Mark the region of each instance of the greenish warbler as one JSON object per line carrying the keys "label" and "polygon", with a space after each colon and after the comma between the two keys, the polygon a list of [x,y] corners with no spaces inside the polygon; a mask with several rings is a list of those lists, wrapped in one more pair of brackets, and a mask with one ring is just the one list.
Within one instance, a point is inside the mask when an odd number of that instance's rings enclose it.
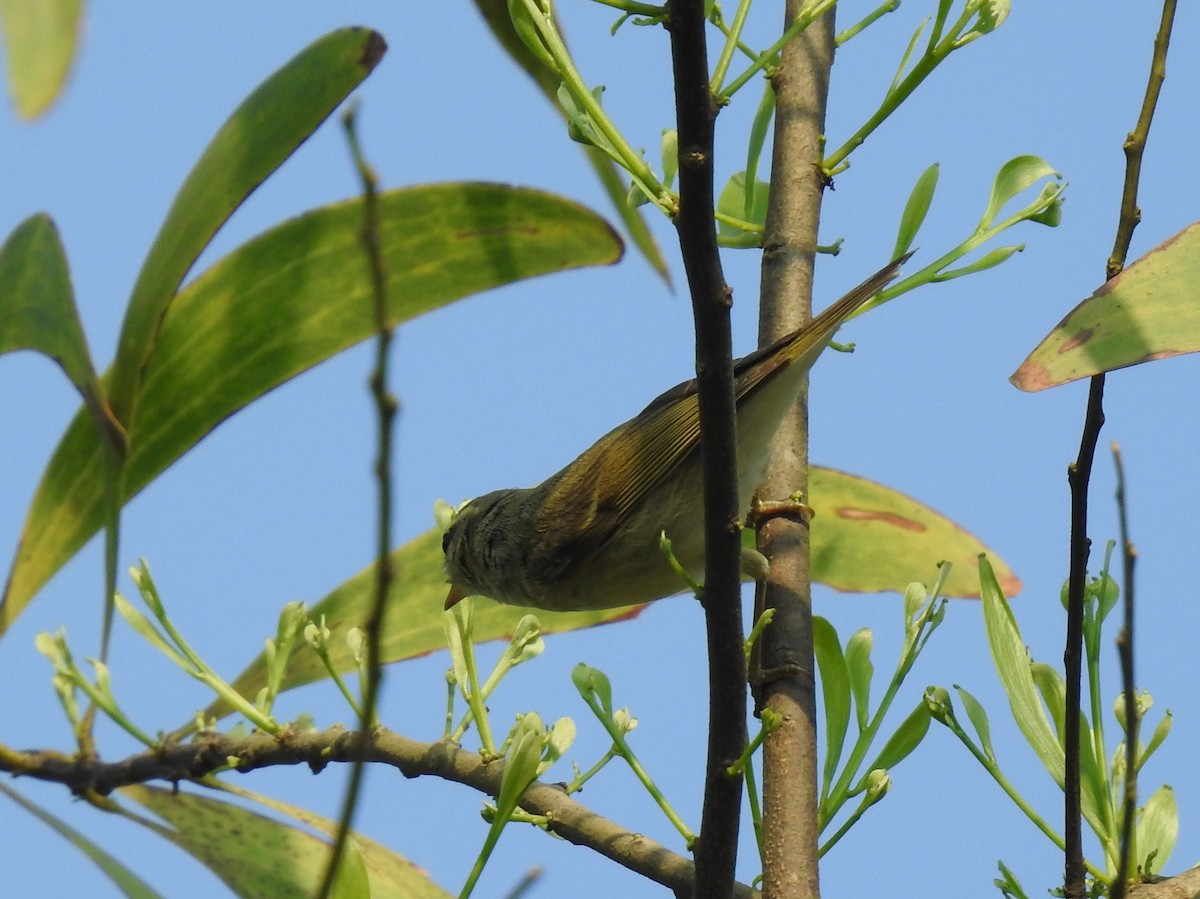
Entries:
{"label": "greenish warbler", "polygon": [[[484,595],[504,603],[556,611],[604,609],[647,602],[681,592],[686,586],[660,550],[660,533],[670,537],[676,559],[695,580],[703,578],[704,540],[698,397],[695,381],[686,381],[662,394],[631,420],[615,428],[565,468],[535,487],[494,491],[468,502],[457,514],[443,536],[444,565],[451,584],[446,608],[471,595]],[[804,326],[734,363],[738,470],[740,507],[747,510],[768,461],[768,443],[798,396],[805,375],[843,321],[897,276],[903,257],[867,279]]]}

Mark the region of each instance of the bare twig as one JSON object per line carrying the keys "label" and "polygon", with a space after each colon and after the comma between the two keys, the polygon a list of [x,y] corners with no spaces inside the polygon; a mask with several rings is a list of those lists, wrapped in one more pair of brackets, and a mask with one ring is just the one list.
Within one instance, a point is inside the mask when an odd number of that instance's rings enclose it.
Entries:
{"label": "bare twig", "polygon": [[[1113,444],[1118,474],[1118,499],[1124,562],[1124,622],[1116,643],[1121,663],[1126,712],[1126,775],[1120,857],[1112,888],[1113,899],[1123,899],[1130,868],[1130,856],[1137,799],[1136,768],[1135,764],[1138,727],[1134,678],[1133,576],[1136,553],[1129,539],[1124,492],[1124,474],[1119,451]],[[1143,155],[1166,71],[1166,60],[1176,8],[1176,0],[1164,0],[1159,28],[1155,39],[1147,85],[1137,124],[1124,143],[1126,166],[1117,231],[1112,252],[1106,264],[1106,276],[1111,279],[1123,269],[1134,230],[1141,218],[1137,197]]]}
{"label": "bare twig", "polygon": [[1122,676],[1126,726],[1125,745],[1125,772],[1120,855],[1111,893],[1112,899],[1124,899],[1130,864],[1130,859],[1138,795],[1137,786],[1137,751],[1140,720],[1137,709],[1134,674],[1134,574],[1137,552],[1129,536],[1125,473],[1119,446],[1114,442],[1112,447],[1117,477],[1116,501],[1118,509],[1123,561],[1123,623],[1116,641]]}
{"label": "bare twig", "polygon": [[[375,594],[365,626],[366,679],[360,724],[364,731],[375,726],[378,697],[382,680],[381,647],[387,596],[394,574],[390,555],[393,494],[391,471],[392,436],[398,403],[387,387],[388,356],[394,329],[388,317],[387,284],[379,233],[378,177],[363,155],[356,128],[357,104],[352,104],[345,113],[343,121],[354,164],[363,188],[363,220],[360,237],[372,285],[373,314],[376,332],[376,358],[369,382],[378,417],[378,439],[375,469],[378,493]],[[336,836],[317,896],[324,899],[332,893],[339,863],[344,853],[365,773],[365,754],[353,759]]]}
{"label": "bare twig", "polygon": [[713,151],[714,124],[718,107],[708,79],[704,0],[671,0],[668,19],[675,86],[679,167],[680,203],[675,222],[693,305],[704,486],[706,566],[703,596],[709,665],[709,722],[705,785],[700,837],[696,846],[697,873],[695,896],[725,899],[733,885],[743,780],[727,771],[739,757],[746,743],[746,697],[742,613],[740,599],[740,543],[730,310],[731,296],[723,276],[714,226]]}

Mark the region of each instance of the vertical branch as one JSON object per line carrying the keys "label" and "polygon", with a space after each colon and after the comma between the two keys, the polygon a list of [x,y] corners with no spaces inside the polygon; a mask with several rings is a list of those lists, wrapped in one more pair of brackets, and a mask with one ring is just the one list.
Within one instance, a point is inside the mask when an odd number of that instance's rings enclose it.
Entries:
{"label": "vertical branch", "polygon": [[[757,703],[780,712],[784,724],[765,741],[763,762],[764,894],[775,899],[819,896],[817,809],[817,738],[808,524],[800,519],[778,518],[766,522],[759,532],[758,549],[772,561],[762,606],[776,609],[774,620],[761,637],[754,676]],[[762,345],[792,330],[811,317],[813,267],[824,182],[819,168],[829,79],[834,49],[834,16],[832,12],[812,24],[786,47],[773,81],[777,103],[769,206],[764,237],[759,338]],[[782,497],[807,490],[807,388],[775,436],[762,491],[767,496]],[[801,13],[802,0],[787,0],[785,28]]]}
{"label": "vertical branch", "polygon": [[1125,473],[1119,446],[1114,442],[1112,447],[1117,479],[1116,499],[1118,510],[1123,563],[1123,622],[1116,641],[1122,676],[1125,717],[1125,767],[1120,854],[1111,892],[1112,899],[1124,899],[1130,866],[1130,859],[1138,794],[1137,789],[1137,752],[1140,723],[1135,692],[1134,663],[1134,574],[1137,552],[1129,534]]}
{"label": "vertical branch", "polygon": [[[1066,745],[1065,854],[1064,894],[1070,899],[1086,896],[1080,801],[1079,720],[1083,599],[1089,543],[1087,536],[1087,487],[1096,444],[1104,419],[1102,407],[1104,374],[1092,377],[1079,458],[1068,470],[1072,504],[1067,639],[1064,655],[1066,684],[1066,716],[1064,735]],[[1125,141],[1126,166],[1115,245],[1106,265],[1106,278],[1110,279],[1123,269],[1134,229],[1140,220],[1137,194],[1143,154],[1166,70],[1165,65],[1177,0],[1164,0],[1159,29],[1156,35],[1146,91],[1136,126]],[[1132,629],[1131,591],[1127,589],[1123,635],[1129,644],[1126,703],[1128,730],[1126,740],[1136,745],[1136,715],[1132,683]],[[1131,799],[1127,791],[1124,813],[1125,831],[1122,836],[1122,867],[1127,871],[1127,855],[1132,825],[1131,806],[1136,806],[1136,795]],[[1124,873],[1120,871],[1113,888],[1124,893]],[[1131,565],[1126,565],[1127,576],[1131,576]],[[1126,776],[1134,774],[1131,766]]]}
{"label": "vertical branch", "polygon": [[[372,311],[376,334],[376,350],[374,366],[369,378],[369,388],[376,406],[378,421],[378,438],[375,471],[378,486],[377,533],[374,598],[365,624],[366,679],[359,730],[363,737],[376,726],[376,713],[382,677],[381,648],[387,597],[394,575],[390,556],[393,495],[391,464],[393,431],[398,404],[388,388],[388,358],[394,329],[388,314],[386,271],[380,241],[380,225],[378,207],[378,176],[363,155],[356,128],[357,105],[352,105],[344,115],[343,122],[355,167],[363,188],[363,219],[359,237],[367,263],[371,287]],[[344,854],[365,771],[365,740],[355,747],[337,832],[317,895],[323,899],[332,895],[340,860]]]}
{"label": "vertical branch", "polygon": [[671,0],[668,19],[675,86],[679,158],[680,205],[675,221],[694,311],[704,489],[706,562],[703,601],[706,619],[710,701],[705,786],[700,837],[696,849],[696,897],[727,897],[732,893],[742,790],[742,777],[729,775],[728,768],[739,758],[746,743],[746,705],[742,613],[740,599],[740,543],[730,310],[731,296],[723,276],[714,226],[713,139],[717,105],[708,82],[704,0]]}
{"label": "vertical branch", "polygon": [[1065,705],[1064,739],[1065,743],[1064,788],[1064,895],[1069,899],[1083,899],[1086,895],[1086,871],[1082,842],[1080,728],[1082,652],[1085,583],[1091,542],[1087,535],[1088,509],[1088,491],[1097,440],[1104,421],[1103,402],[1104,374],[1091,378],[1079,453],[1075,462],[1068,465],[1067,471],[1071,503],[1069,554],[1070,560],[1066,638],[1064,653]]}

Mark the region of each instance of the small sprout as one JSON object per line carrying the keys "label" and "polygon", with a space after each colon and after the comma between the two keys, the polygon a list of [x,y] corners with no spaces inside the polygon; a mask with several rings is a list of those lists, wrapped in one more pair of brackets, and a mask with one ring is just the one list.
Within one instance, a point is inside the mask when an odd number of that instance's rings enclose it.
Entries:
{"label": "small sprout", "polygon": [[357,665],[362,665],[363,661],[363,657],[364,635],[362,629],[358,627],[351,627],[346,635],[346,643]]}
{"label": "small sprout", "polygon": [[621,733],[626,734],[636,728],[638,724],[638,720],[630,714],[628,707],[619,709],[614,713],[613,718],[614,722]]}
{"label": "small sprout", "polygon": [[891,781],[889,773],[886,769],[874,769],[867,775],[866,796],[868,803],[873,804],[883,798],[890,791]]}
{"label": "small sprout", "polygon": [[[1145,713],[1153,706],[1153,699],[1147,690],[1135,692],[1135,713],[1139,722],[1144,719]],[[1129,730],[1126,713],[1126,694],[1122,693],[1115,699],[1113,712],[1119,725],[1127,734]]]}
{"label": "small sprout", "polygon": [[939,686],[928,687],[925,692],[924,699],[931,715],[934,719],[943,724],[949,724],[956,723],[956,719],[951,698],[947,690]]}

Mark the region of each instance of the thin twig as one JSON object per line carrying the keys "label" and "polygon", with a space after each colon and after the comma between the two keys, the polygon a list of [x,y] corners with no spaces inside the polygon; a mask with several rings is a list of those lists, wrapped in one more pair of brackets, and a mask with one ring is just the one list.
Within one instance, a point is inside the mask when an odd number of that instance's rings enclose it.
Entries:
{"label": "thin twig", "polygon": [[[1139,724],[1136,708],[1134,673],[1134,600],[1133,589],[1136,552],[1129,539],[1123,465],[1115,442],[1113,447],[1118,479],[1118,503],[1124,564],[1124,621],[1116,642],[1121,665],[1126,713],[1126,768],[1120,856],[1112,888],[1113,899],[1123,899],[1130,869],[1130,857],[1137,800],[1136,753]],[[1155,39],[1145,95],[1136,125],[1124,143],[1126,166],[1117,231],[1112,252],[1106,264],[1106,276],[1111,279],[1123,269],[1134,230],[1141,218],[1137,195],[1144,152],[1166,71],[1166,60],[1176,8],[1176,0],[1164,0],[1160,24]]]}
{"label": "thin twig", "polygon": [[1116,641],[1122,676],[1125,711],[1125,771],[1120,854],[1111,892],[1112,899],[1124,899],[1128,877],[1138,795],[1137,786],[1137,750],[1140,725],[1135,692],[1134,665],[1134,574],[1137,552],[1129,536],[1125,473],[1119,446],[1114,441],[1112,448],[1117,477],[1116,500],[1118,510],[1123,562],[1123,623]]}
{"label": "thin twig", "polygon": [[723,275],[714,225],[713,152],[714,124],[718,106],[710,88],[706,46],[704,0],[673,0],[669,6],[669,27],[674,78],[678,140],[680,203],[675,221],[693,306],[704,489],[706,566],[703,596],[709,665],[709,722],[705,784],[700,837],[695,849],[697,870],[695,896],[726,899],[734,883],[743,778],[727,773],[746,743],[746,697],[742,613],[740,599],[740,543],[730,310],[731,296]]}
{"label": "thin twig", "polygon": [[[376,333],[376,358],[369,382],[378,417],[378,439],[375,469],[378,494],[375,594],[365,625],[366,680],[359,728],[365,733],[376,726],[376,712],[382,679],[381,646],[387,595],[394,576],[390,555],[393,494],[391,464],[393,427],[399,404],[388,389],[388,357],[394,328],[389,320],[386,273],[380,242],[380,225],[378,207],[378,177],[363,155],[356,128],[357,104],[351,104],[342,119],[355,167],[363,188],[363,220],[360,235],[372,285],[373,314]],[[339,862],[344,853],[362,785],[366,760],[365,751],[353,759],[336,836],[317,896],[324,899],[332,894]]]}
{"label": "thin twig", "polygon": [[1080,728],[1082,649],[1085,586],[1091,542],[1087,535],[1088,521],[1088,492],[1096,445],[1104,420],[1103,404],[1104,374],[1091,377],[1079,452],[1075,462],[1069,465],[1067,471],[1071,497],[1070,556],[1066,642],[1064,653],[1065,703],[1064,739],[1065,743],[1064,786],[1064,895],[1069,899],[1083,899],[1086,895],[1086,871],[1082,842]]}

